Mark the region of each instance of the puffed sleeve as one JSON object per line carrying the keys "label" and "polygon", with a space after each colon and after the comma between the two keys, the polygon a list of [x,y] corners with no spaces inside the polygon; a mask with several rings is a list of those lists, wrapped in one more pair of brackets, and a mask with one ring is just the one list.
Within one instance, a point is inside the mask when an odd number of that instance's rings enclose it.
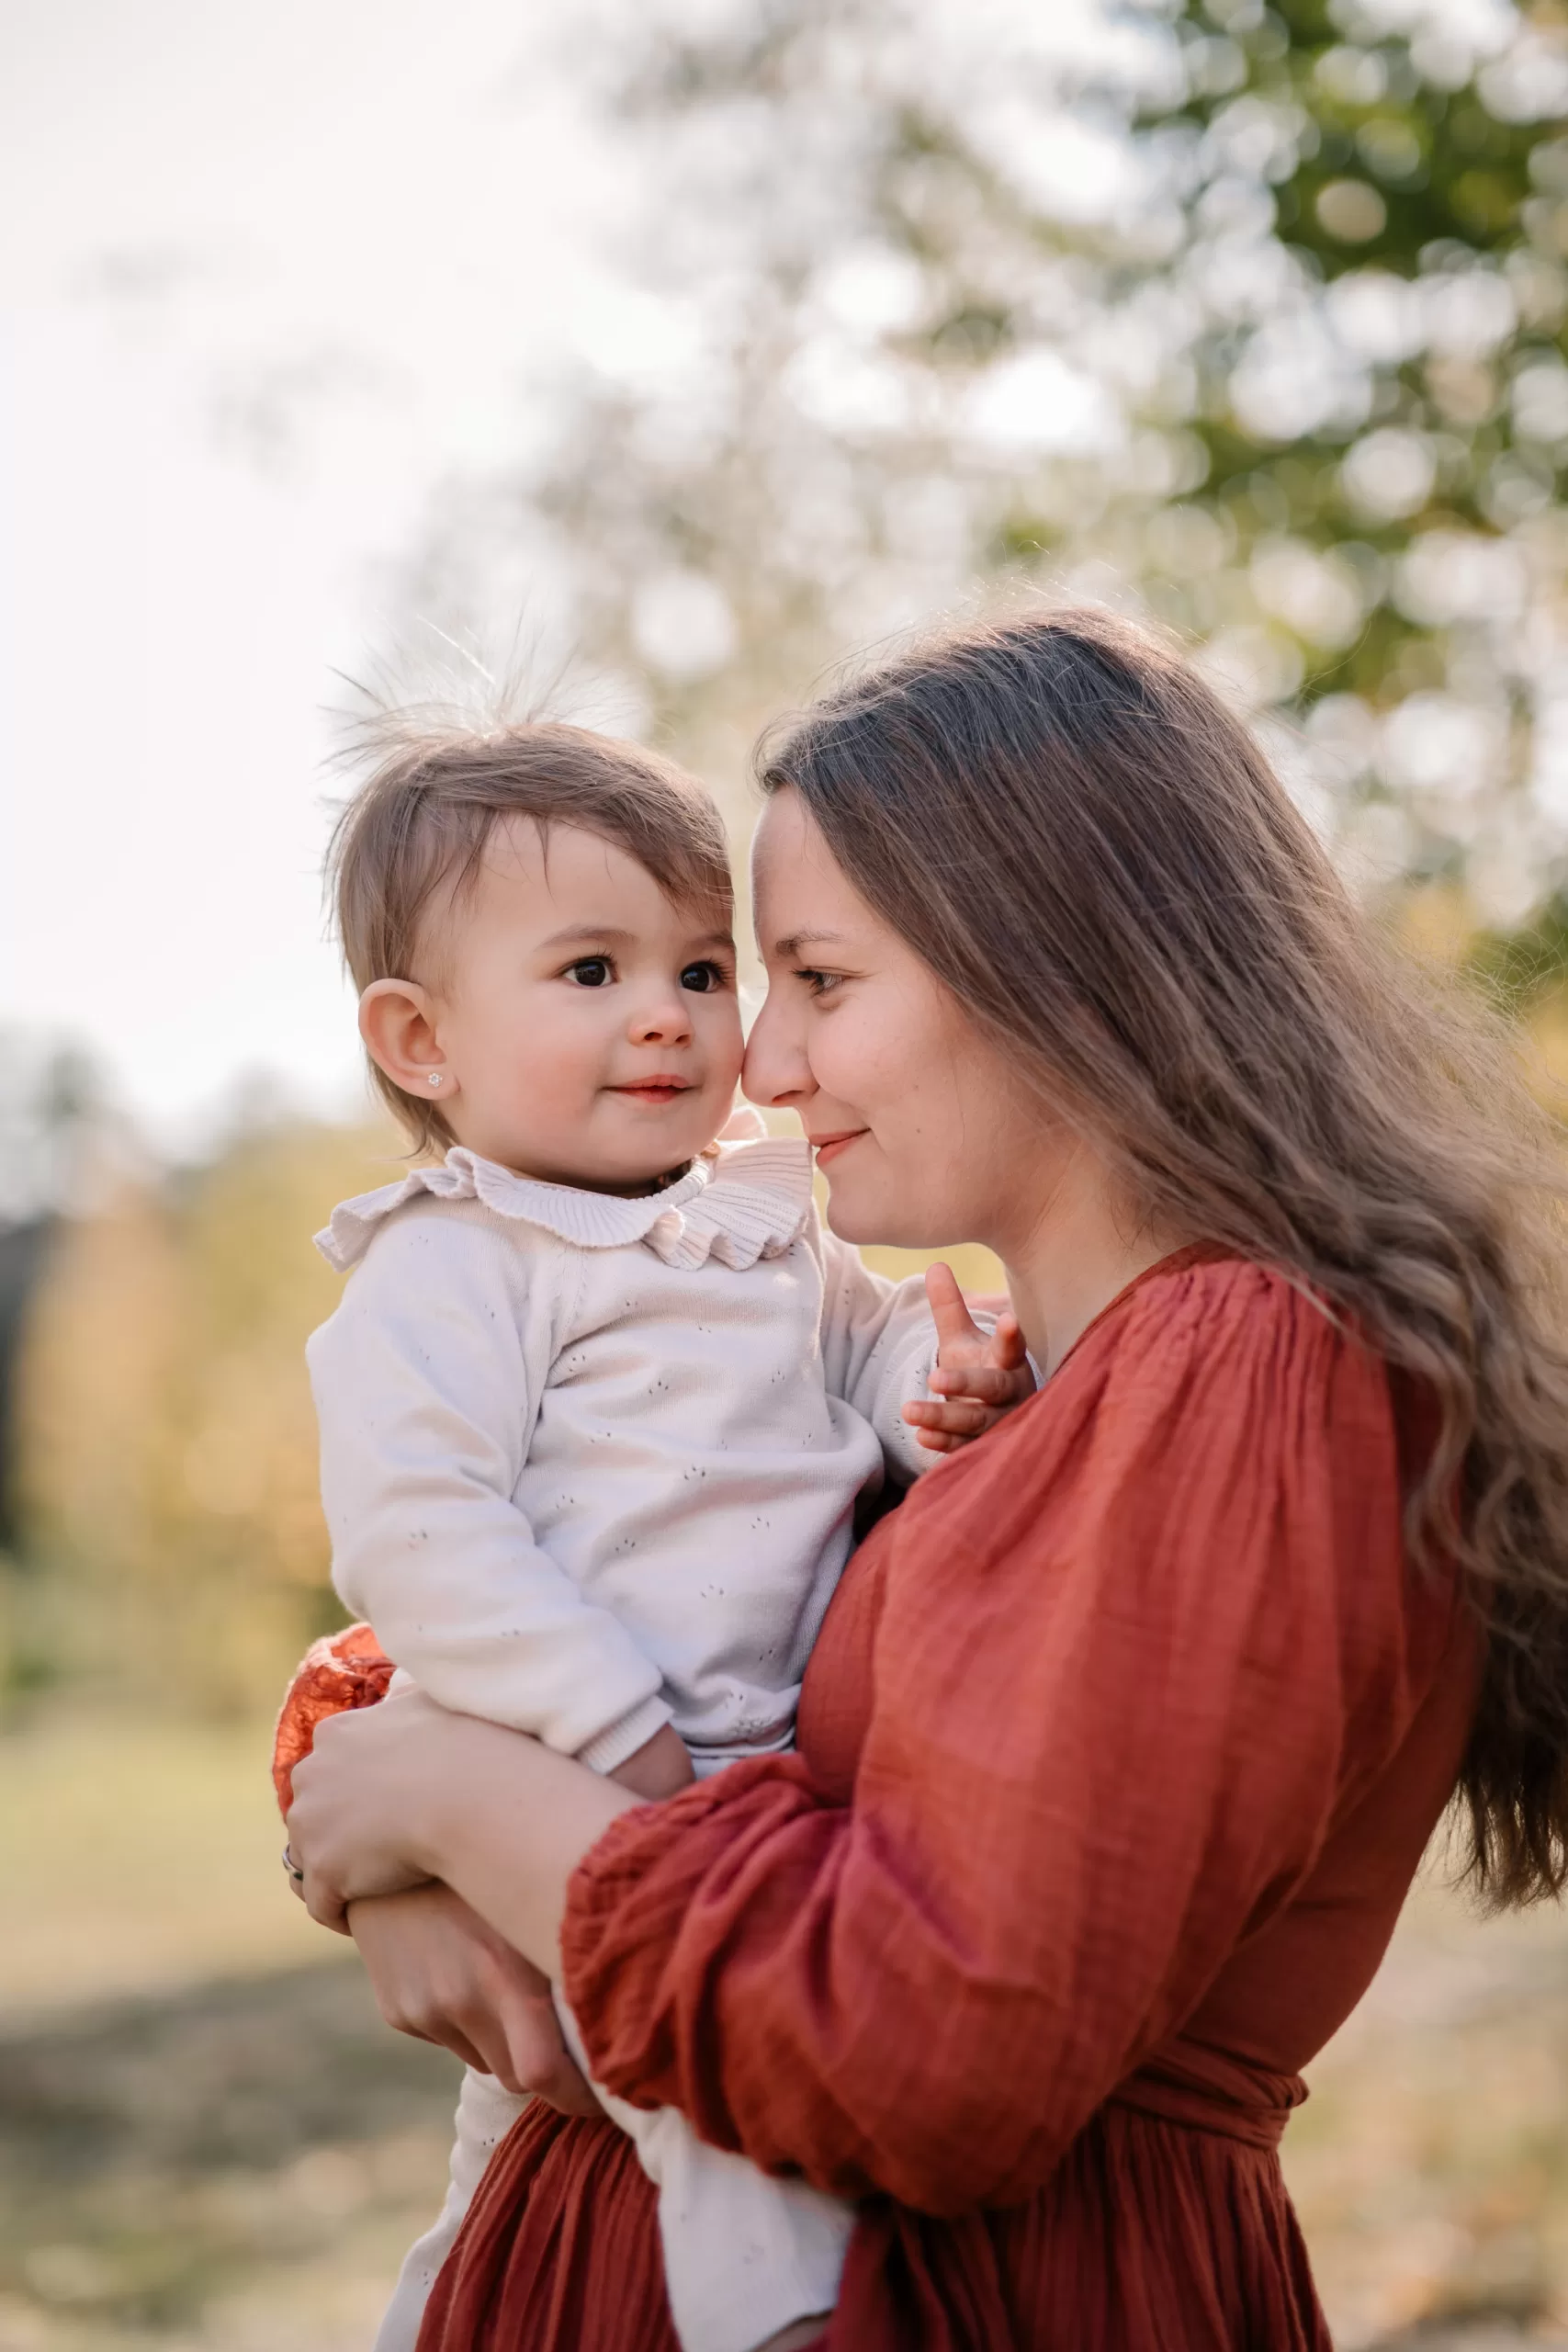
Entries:
{"label": "puffed sleeve", "polygon": [[513,1497],[550,1360],[551,1302],[535,1295],[547,1286],[477,1214],[434,1203],[406,1208],[379,1229],[331,1319],[311,1336],[307,1351],[320,1428],[322,1501],[332,1538],[333,1583],[348,1609],[371,1621],[387,1653],[444,1706],[511,1725],[607,1772],[637,1750],[670,1717],[659,1670],[612,1613],[595,1605],[542,1546]]}
{"label": "puffed sleeve", "polygon": [[709,2140],[846,2195],[879,2190],[936,2215],[1023,2199],[1044,2181],[1094,2110],[1191,2009],[1239,1939],[1280,1907],[1309,1869],[1337,1810],[1397,1743],[1416,1702],[1407,1653],[1396,1451],[1387,1378],[1379,1362],[1308,1299],[1266,1271],[1212,1261],[1149,1279],[1089,1334],[1049,1386],[981,1443],[923,1484],[874,1535],[883,1595],[869,1666],[870,1719],[849,1803],[831,1802],[798,1758],[752,1759],[665,1805],[622,1815],[573,1879],[564,1942],[565,1983],[599,2080],[637,2104],[679,2106]]}

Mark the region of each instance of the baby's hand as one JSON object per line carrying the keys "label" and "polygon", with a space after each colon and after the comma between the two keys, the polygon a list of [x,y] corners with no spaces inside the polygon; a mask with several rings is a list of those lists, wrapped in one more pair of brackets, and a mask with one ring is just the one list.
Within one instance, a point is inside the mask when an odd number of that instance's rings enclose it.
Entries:
{"label": "baby's hand", "polygon": [[903,1419],[917,1430],[919,1444],[938,1453],[949,1453],[974,1440],[1033,1393],[1035,1385],[1020,1326],[1010,1311],[998,1317],[994,1333],[987,1333],[973,1321],[952,1270],[943,1262],[930,1267],[924,1280],[939,1340],[938,1366],[928,1380],[933,1397],[903,1405]]}

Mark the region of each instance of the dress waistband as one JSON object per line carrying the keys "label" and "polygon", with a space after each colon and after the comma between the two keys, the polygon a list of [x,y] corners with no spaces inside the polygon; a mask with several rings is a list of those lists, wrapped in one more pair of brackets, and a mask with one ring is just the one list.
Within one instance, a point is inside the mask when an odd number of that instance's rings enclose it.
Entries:
{"label": "dress waistband", "polygon": [[1300,2076],[1270,2072],[1210,2045],[1182,2041],[1168,2044],[1119,2086],[1109,2102],[1190,2128],[1214,2133],[1269,2151],[1278,2146],[1290,2114],[1307,2098],[1307,2086]]}

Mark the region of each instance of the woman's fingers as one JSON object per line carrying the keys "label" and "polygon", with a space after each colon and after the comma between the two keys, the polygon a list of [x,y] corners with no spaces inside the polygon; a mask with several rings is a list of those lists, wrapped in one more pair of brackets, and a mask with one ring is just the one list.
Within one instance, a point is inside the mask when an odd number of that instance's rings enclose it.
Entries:
{"label": "woman's fingers", "polygon": [[498,2004],[498,2015],[507,2041],[509,2063],[518,2087],[546,2100],[563,2113],[595,2117],[604,2111],[566,2042],[548,1979],[523,1957],[504,1947],[507,1979],[505,1996]]}
{"label": "woman's fingers", "polygon": [[411,1853],[412,1826],[418,1815],[423,1781],[418,1768],[434,1726],[438,1736],[451,1738],[451,1721],[415,1692],[373,1707],[342,1712],[318,1724],[311,1751],[294,1770],[292,1804],[287,1825],[292,1856],[305,1873],[300,1891],[312,1917],[341,1931],[348,1902],[404,1890],[427,1881],[428,1872]]}
{"label": "woman's fingers", "polygon": [[347,1900],[322,1871],[311,1870],[298,1888],[312,1918],[324,1927],[343,1935],[351,1933],[347,1923]]}
{"label": "woman's fingers", "polygon": [[433,2018],[428,2026],[404,2017],[389,2014],[384,2008],[381,2013],[386,2023],[394,2030],[411,2038],[420,2039],[433,2046],[446,2049],[464,2064],[481,2074],[494,2071],[480,2047],[468,2038],[452,2019],[446,2018]]}
{"label": "woman's fingers", "polygon": [[409,1893],[354,1904],[350,1924],[369,1973],[382,2017],[396,2030],[446,2048],[515,2093],[536,2095],[567,2114],[597,2115],[598,2104],[565,2045],[548,1980],[446,1886],[428,1884]]}

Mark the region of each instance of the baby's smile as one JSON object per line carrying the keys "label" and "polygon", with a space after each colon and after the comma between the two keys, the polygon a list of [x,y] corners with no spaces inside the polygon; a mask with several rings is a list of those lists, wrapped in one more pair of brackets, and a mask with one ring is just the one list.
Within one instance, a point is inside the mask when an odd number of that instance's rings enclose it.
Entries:
{"label": "baby's smile", "polygon": [[691,1090],[694,1081],[675,1074],[657,1073],[647,1078],[617,1085],[607,1090],[626,1099],[656,1107],[668,1105]]}

